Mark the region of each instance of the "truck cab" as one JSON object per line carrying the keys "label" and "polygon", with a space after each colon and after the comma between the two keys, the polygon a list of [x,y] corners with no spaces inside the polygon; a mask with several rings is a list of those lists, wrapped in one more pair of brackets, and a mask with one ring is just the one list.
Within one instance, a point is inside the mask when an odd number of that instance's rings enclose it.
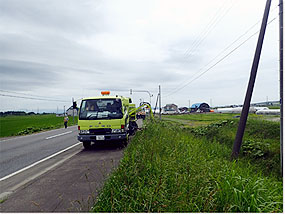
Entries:
{"label": "truck cab", "polygon": [[83,146],[88,150],[91,146],[91,142],[108,141],[115,141],[123,143],[126,143],[128,138],[129,120],[129,107],[130,99],[120,96],[109,96],[109,93],[105,92],[107,93],[102,93],[103,96],[97,97],[93,97],[85,98],[82,100],[79,112],[78,125],[78,141],[83,142]]}

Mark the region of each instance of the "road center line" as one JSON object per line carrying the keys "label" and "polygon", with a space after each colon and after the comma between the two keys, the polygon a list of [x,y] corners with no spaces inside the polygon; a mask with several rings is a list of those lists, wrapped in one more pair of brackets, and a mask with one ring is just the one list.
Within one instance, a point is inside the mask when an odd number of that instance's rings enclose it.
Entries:
{"label": "road center line", "polygon": [[45,138],[46,140],[60,136],[71,133],[73,131],[70,131],[66,132],[52,136]]}
{"label": "road center line", "polygon": [[82,143],[80,142],[79,142],[75,144],[58,152],[51,155],[32,164],[17,171],[13,173],[1,178],[0,181],[0,182],[9,178],[24,171],[33,167],[41,163],[58,155],[78,145]]}

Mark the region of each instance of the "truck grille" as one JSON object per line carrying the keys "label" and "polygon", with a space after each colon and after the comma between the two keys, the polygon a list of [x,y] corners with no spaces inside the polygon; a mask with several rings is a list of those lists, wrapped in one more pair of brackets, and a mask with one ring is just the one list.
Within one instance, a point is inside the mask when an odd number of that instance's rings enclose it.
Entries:
{"label": "truck grille", "polygon": [[103,128],[99,129],[89,129],[90,133],[91,134],[95,134],[97,135],[100,134],[98,135],[103,134],[101,135],[106,134],[110,134],[111,132],[111,128]]}

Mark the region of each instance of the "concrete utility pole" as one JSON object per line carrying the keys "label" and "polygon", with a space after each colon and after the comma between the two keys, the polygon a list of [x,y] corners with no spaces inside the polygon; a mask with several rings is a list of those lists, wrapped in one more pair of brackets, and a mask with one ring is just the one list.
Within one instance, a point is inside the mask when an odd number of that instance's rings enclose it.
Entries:
{"label": "concrete utility pole", "polygon": [[159,117],[161,121],[161,110],[162,112],[161,105],[161,88],[159,84]]}
{"label": "concrete utility pole", "polygon": [[279,63],[280,73],[280,151],[281,169],[281,174],[283,177],[283,0],[279,0],[279,54],[280,59]]}
{"label": "concrete utility pole", "polygon": [[246,94],[242,110],[238,128],[235,139],[232,152],[231,158],[233,159],[237,159],[239,154],[241,145],[247,120],[250,104],[257,72],[260,57],[266,28],[269,12],[270,8],[271,0],[267,0],[266,5],[264,12],[263,18],[259,35],[256,49],[252,66],[251,71],[250,77]]}
{"label": "concrete utility pole", "polygon": [[73,110],[73,126],[74,124],[74,98],[72,98]]}

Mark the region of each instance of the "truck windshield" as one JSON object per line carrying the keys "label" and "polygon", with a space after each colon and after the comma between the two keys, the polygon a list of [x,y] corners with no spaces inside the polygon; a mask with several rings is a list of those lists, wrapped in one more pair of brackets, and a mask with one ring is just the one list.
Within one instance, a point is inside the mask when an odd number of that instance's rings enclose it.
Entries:
{"label": "truck windshield", "polygon": [[93,120],[112,119],[120,119],[123,117],[121,100],[119,99],[91,99],[89,100],[83,100],[81,104],[79,118],[81,120]]}

